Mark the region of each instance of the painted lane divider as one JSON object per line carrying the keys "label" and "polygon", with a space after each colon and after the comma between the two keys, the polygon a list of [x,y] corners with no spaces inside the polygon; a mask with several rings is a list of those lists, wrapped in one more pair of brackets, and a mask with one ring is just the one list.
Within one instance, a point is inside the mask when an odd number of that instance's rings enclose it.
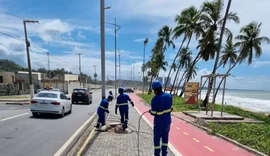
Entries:
{"label": "painted lane divider", "polygon": [[212,152],[214,152],[214,150],[207,146],[204,146],[205,148]]}
{"label": "painted lane divider", "polygon": [[10,117],[0,120],[0,121],[4,121],[8,120],[22,116],[29,114],[30,113],[22,113],[24,114],[20,114],[15,116]]}

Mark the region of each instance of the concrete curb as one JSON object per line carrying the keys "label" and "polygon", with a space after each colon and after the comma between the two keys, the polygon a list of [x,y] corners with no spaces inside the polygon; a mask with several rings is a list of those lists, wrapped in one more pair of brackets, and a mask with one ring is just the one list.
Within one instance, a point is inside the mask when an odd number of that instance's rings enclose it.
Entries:
{"label": "concrete curb", "polygon": [[18,103],[14,102],[9,102],[5,104],[8,105],[24,105],[22,106],[30,105],[30,103],[28,101],[27,103],[25,102]]}
{"label": "concrete curb", "polygon": [[66,156],[68,153],[76,143],[77,141],[85,131],[92,123],[95,120],[97,116],[96,112],[79,128],[67,141],[54,155],[55,156]]}
{"label": "concrete curb", "polygon": [[[246,150],[259,156],[269,156],[265,154],[249,147],[238,142],[225,136],[218,133],[213,134],[218,137],[234,144]],[[197,127],[203,130],[208,132],[212,132],[213,131],[208,128],[197,124],[193,122],[180,117],[172,114],[172,116],[173,116],[184,121]]]}
{"label": "concrete curb", "polygon": [[0,102],[4,102],[2,103],[7,102],[29,102],[30,100],[31,99],[27,100],[0,100]]}

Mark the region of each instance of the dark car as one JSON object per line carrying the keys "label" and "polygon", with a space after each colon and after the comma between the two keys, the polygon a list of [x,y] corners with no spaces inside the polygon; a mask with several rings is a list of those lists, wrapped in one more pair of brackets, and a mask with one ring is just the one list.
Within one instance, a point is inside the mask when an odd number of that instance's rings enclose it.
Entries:
{"label": "dark car", "polygon": [[74,89],[72,95],[72,103],[76,103],[81,102],[88,104],[91,104],[92,102],[92,92],[88,92],[90,91],[87,89]]}
{"label": "dark car", "polygon": [[134,90],[131,88],[124,88],[124,92],[127,93],[134,93]]}

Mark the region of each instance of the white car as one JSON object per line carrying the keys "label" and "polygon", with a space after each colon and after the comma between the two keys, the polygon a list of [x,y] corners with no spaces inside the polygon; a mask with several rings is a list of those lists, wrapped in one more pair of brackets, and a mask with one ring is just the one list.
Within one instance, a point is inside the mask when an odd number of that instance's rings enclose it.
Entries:
{"label": "white car", "polygon": [[59,114],[62,117],[66,116],[65,115],[65,113],[67,113],[71,114],[72,110],[72,104],[70,98],[67,97],[64,93],[57,91],[41,91],[35,95],[31,101],[31,104],[30,109],[34,117],[38,116],[39,112],[40,113]]}

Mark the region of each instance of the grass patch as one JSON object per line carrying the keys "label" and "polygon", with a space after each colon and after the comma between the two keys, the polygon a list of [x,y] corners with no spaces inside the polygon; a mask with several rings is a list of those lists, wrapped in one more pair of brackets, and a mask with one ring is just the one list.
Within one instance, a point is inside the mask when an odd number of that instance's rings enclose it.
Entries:
{"label": "grass patch", "polygon": [[212,132],[216,132],[228,137],[241,143],[247,146],[269,155],[270,155],[270,124],[264,123],[266,124],[249,124],[245,123],[229,124],[225,124],[209,123],[208,127],[214,131]]}

